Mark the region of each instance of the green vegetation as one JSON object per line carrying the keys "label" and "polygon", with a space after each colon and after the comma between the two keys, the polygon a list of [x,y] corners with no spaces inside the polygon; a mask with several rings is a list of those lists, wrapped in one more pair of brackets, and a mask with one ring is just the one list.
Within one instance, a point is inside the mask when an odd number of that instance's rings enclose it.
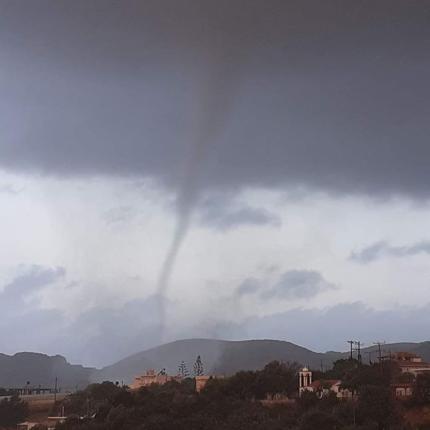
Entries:
{"label": "green vegetation", "polygon": [[339,400],[333,392],[321,396],[313,392],[306,392],[294,402],[266,400],[275,398],[279,400],[297,397],[297,365],[277,362],[271,362],[260,371],[241,371],[226,379],[210,379],[205,388],[200,394],[195,393],[195,379],[187,378],[182,383],[170,382],[161,386],[153,386],[134,392],[109,382],[91,385],[85,390],[69,396],[59,407],[64,406],[68,414],[72,414],[66,422],[57,426],[57,430],[168,430],[172,429],[203,430],[412,430],[420,428],[408,426],[403,420],[403,409],[414,405],[430,403],[430,377],[420,377],[416,380],[413,398],[409,402],[400,402],[393,397],[390,383],[401,381],[404,377],[391,362],[384,365],[359,365],[357,361],[339,360],[329,372],[319,374],[322,379],[343,379],[343,386],[354,392],[353,400]]}
{"label": "green vegetation", "polygon": [[14,395],[0,401],[0,428],[6,428],[15,427],[18,423],[24,421],[28,414],[28,409],[27,404],[22,401],[18,396]]}

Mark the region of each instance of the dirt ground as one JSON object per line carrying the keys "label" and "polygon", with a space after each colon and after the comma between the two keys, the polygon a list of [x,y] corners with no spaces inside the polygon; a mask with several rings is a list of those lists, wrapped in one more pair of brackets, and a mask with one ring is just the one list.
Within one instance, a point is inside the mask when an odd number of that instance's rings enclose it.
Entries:
{"label": "dirt ground", "polygon": [[430,430],[430,407],[426,406],[424,407],[417,407],[406,410],[404,415],[406,421],[413,425],[427,425]]}

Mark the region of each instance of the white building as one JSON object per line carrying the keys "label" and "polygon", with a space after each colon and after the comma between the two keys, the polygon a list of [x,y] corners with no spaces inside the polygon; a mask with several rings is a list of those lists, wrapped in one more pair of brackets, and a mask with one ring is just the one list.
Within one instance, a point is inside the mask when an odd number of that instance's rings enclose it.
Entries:
{"label": "white building", "polygon": [[352,393],[350,390],[342,388],[341,383],[342,385],[342,380],[313,380],[312,373],[308,368],[303,368],[299,373],[299,396],[301,396],[303,392],[307,391],[316,393],[320,397],[328,395],[332,392],[335,393],[338,398],[343,399],[347,399],[352,398]]}

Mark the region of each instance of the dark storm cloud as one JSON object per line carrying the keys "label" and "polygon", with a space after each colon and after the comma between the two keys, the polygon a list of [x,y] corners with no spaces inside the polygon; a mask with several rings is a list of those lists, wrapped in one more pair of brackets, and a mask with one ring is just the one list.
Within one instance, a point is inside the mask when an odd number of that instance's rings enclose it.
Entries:
{"label": "dark storm cloud", "polygon": [[271,281],[268,278],[264,279],[248,278],[243,281],[236,290],[237,296],[243,296],[260,293],[260,298],[265,299],[270,299],[274,298],[281,299],[296,299],[311,298],[329,289],[335,288],[335,286],[327,281],[319,272],[308,270],[290,270],[281,274],[275,282]]}
{"label": "dark storm cloud", "polygon": [[359,251],[352,252],[350,259],[356,262],[364,264],[370,263],[379,259],[386,257],[407,257],[422,254],[430,254],[430,241],[423,241],[407,246],[393,246],[386,242],[381,241],[367,247]]}
{"label": "dark storm cloud", "polygon": [[[0,120],[2,132],[0,166],[7,169],[41,172],[56,175],[125,175],[153,177],[176,191],[180,183],[181,170],[191,156],[189,143],[197,134],[193,120],[198,116],[207,83],[212,81],[209,98],[217,97],[213,123],[203,124],[207,132],[214,126],[217,130],[200,160],[199,186],[203,190],[220,189],[229,191],[251,186],[272,187],[301,186],[339,192],[428,196],[430,113],[430,57],[429,2],[414,0],[308,1],[209,0],[81,1],[54,1],[22,2],[0,0],[0,47],[2,54]],[[207,78],[211,73],[222,74],[220,79]]]}

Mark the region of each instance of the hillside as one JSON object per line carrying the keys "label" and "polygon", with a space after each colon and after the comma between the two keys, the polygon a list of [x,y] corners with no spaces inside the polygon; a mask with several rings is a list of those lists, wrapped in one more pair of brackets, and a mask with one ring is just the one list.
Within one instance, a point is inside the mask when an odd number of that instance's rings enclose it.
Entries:
{"label": "hillside", "polygon": [[286,341],[268,340],[231,341],[205,339],[187,339],[173,342],[135,354],[107,367],[95,372],[92,376],[93,381],[112,380],[122,380],[127,383],[131,382],[135,376],[150,368],[161,369],[165,368],[169,374],[177,374],[178,365],[184,359],[190,372],[197,355],[201,355],[206,373],[231,374],[241,370],[253,370],[261,368],[270,361],[277,360],[296,362],[317,368],[321,367],[321,359],[326,366],[331,365],[333,361],[341,357],[341,353],[317,353]]}
{"label": "hillside", "polygon": [[[349,357],[347,352],[334,352],[318,353],[286,341],[269,340],[228,341],[208,339],[188,339],[169,343],[134,354],[102,369],[87,368],[79,365],[72,365],[62,356],[52,356],[36,353],[24,352],[11,355],[0,354],[0,387],[24,387],[27,381],[33,386],[53,387],[56,376],[60,387],[66,389],[85,386],[90,382],[99,382],[105,380],[131,382],[135,376],[143,373],[149,369],[162,370],[164,367],[169,374],[177,374],[179,363],[184,360],[191,374],[196,355],[202,356],[205,372],[229,375],[240,370],[252,370],[259,369],[272,360],[295,362],[317,369],[330,367],[335,360]],[[406,343],[386,344],[383,348],[386,352],[405,351],[415,352],[430,363],[430,341],[420,343]],[[363,348],[363,359],[366,363],[369,357],[367,352],[372,351],[371,358],[377,360],[377,347]]]}
{"label": "hillside", "polygon": [[[348,352],[337,352],[333,351],[322,353],[315,352],[286,341],[267,340],[228,341],[208,339],[190,339],[176,341],[135,354],[101,370],[95,371],[92,375],[92,381],[115,380],[130,383],[134,377],[152,368],[158,370],[165,368],[169,374],[177,374],[179,363],[184,359],[190,372],[197,355],[201,355],[206,373],[231,374],[241,370],[250,370],[261,369],[264,365],[273,360],[295,362],[316,369],[329,368],[335,360],[349,357]],[[426,361],[430,361],[430,341],[420,343],[397,343],[384,345],[385,353],[399,351],[407,351],[414,352],[423,357]],[[369,356],[366,352],[372,351],[371,358],[377,360],[377,346],[363,348],[363,360],[367,361]]]}
{"label": "hillside", "polygon": [[73,365],[67,362],[65,358],[59,355],[53,356],[49,356],[44,354],[28,352],[21,352],[14,355],[10,355],[0,354],[0,387],[17,388],[24,387],[29,381],[31,387],[36,387],[40,385],[43,387],[54,387],[56,376],[58,379],[58,386],[64,389],[74,389],[76,386],[83,387],[87,385],[94,368],[86,368],[80,365]]}
{"label": "hillside", "polygon": [[172,342],[135,354],[93,373],[92,380],[99,382],[105,380],[114,380],[123,381],[129,383],[133,380],[134,376],[138,375],[149,369],[155,369],[159,370],[165,368],[168,373],[175,374],[178,372],[178,366],[181,361],[185,361],[190,372],[197,355],[201,355],[206,370],[211,371],[223,352],[226,341],[206,339],[191,339]]}

